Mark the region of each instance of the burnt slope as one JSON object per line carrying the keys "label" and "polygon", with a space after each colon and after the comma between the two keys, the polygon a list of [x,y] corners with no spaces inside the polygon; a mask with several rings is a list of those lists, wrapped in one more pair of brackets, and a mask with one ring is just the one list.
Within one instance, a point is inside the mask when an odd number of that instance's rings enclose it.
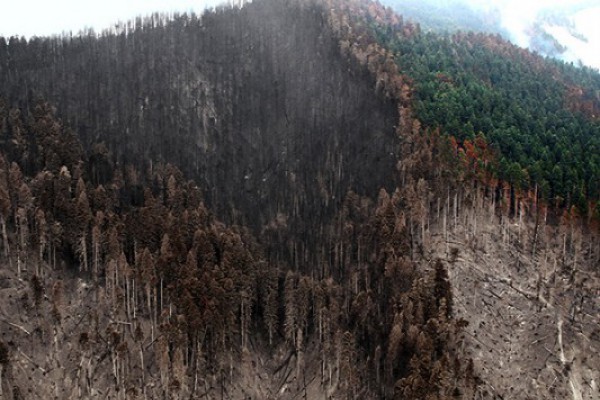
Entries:
{"label": "burnt slope", "polygon": [[0,46],[0,87],[9,102],[25,104],[41,96],[55,104],[60,115],[78,134],[86,147],[103,140],[119,160],[141,164],[153,159],[172,162],[201,185],[212,208],[225,220],[251,226],[259,231],[271,221],[271,227],[285,225],[290,246],[278,247],[283,258],[304,265],[323,237],[321,233],[348,190],[374,196],[381,187],[393,188],[396,145],[394,126],[398,119],[395,104],[375,92],[374,78],[355,61],[341,55],[338,39],[333,36],[322,7],[294,1],[265,1],[251,3],[241,9],[222,9],[202,16],[178,16],[169,21],[159,15],[124,26],[113,32],[97,36],[33,39],[28,43],[11,39],[7,46]]}
{"label": "burnt slope", "polygon": [[105,159],[105,173],[113,179],[105,185],[92,184],[93,164],[72,134],[62,126],[47,103],[39,103],[32,112],[6,107],[0,98],[0,125],[8,128],[0,147],[0,391],[11,398],[122,398],[126,397],[173,398],[221,397],[232,398],[354,398],[445,398],[452,393],[474,393],[476,383],[472,365],[463,358],[459,345],[463,322],[452,319],[453,302],[447,272],[441,260],[424,270],[410,258],[414,251],[406,218],[408,194],[396,190],[391,197],[382,189],[376,204],[351,192],[345,200],[340,223],[345,229],[335,243],[341,278],[334,281],[332,272],[322,279],[296,273],[266,260],[251,234],[243,227],[227,227],[209,212],[195,183],[182,181],[182,173],[170,164],[159,164],[141,171],[133,165],[115,166]]}

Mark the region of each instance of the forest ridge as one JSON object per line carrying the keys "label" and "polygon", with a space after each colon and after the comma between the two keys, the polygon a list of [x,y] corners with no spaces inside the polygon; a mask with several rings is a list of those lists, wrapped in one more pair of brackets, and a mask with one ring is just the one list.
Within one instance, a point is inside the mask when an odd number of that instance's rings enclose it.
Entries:
{"label": "forest ridge", "polygon": [[[256,0],[242,7],[221,7],[203,14],[141,17],[100,35],[0,40],[0,391],[10,398],[191,398],[195,397],[464,399],[504,396],[567,396],[572,388],[591,394],[597,356],[579,357],[598,340],[594,298],[600,249],[597,226],[598,164],[597,73],[548,61],[487,35],[460,34],[450,37],[432,35],[375,2],[344,0]],[[514,352],[512,331],[522,327],[478,313],[505,307],[500,290],[518,294],[519,311],[532,321],[521,334],[549,349],[553,357],[531,359],[524,340],[521,360]],[[522,385],[506,384],[505,373],[486,364],[498,351],[528,377]],[[508,330],[509,347],[487,331],[486,325]],[[467,267],[472,268],[468,278],[456,280]],[[546,174],[549,164],[561,175]],[[570,340],[581,335],[584,346]],[[505,266],[498,270],[490,257]]]}
{"label": "forest ridge", "polygon": [[[300,82],[281,68],[282,63],[291,62],[299,69],[297,76],[324,72],[329,65],[309,65],[300,57],[305,41],[288,35],[283,24],[260,28],[252,7],[242,7],[232,32],[209,36],[200,34],[223,18],[225,7],[202,17],[186,14],[169,17],[157,14],[145,20],[138,18],[99,36],[91,33],[76,37],[34,38],[28,42],[20,38],[1,39],[0,60],[4,92],[8,98],[22,102],[38,96],[52,101],[88,147],[98,140],[105,142],[117,156],[156,156],[169,162],[179,157],[184,173],[194,173],[206,187],[216,187],[224,177],[208,176],[207,172],[221,163],[221,169],[231,168],[222,156],[218,161],[210,150],[216,130],[221,133],[219,139],[232,153],[253,128],[242,123],[247,113],[265,113],[264,126],[273,112],[287,112],[288,118],[306,120],[319,109],[352,128],[358,124],[351,120],[353,104],[334,111],[319,107],[320,98],[341,84],[340,80],[319,86],[312,82]],[[378,5],[370,4],[368,13],[360,13],[361,4],[349,2],[347,7],[357,35],[370,38],[393,57],[398,66],[398,73],[411,81],[415,117],[427,128],[440,128],[443,134],[454,137],[461,148],[464,140],[483,139],[496,154],[496,162],[486,166],[493,176],[554,206],[569,209],[575,205],[580,214],[591,216],[598,212],[600,164],[600,75],[597,71],[543,58],[512,45],[495,35],[466,33],[442,34],[421,31],[419,26]],[[273,35],[286,52],[274,54],[271,70],[273,86],[254,81],[255,76],[233,73],[232,66],[243,65],[248,72],[268,54],[268,49],[249,44],[266,34]],[[265,192],[260,186],[270,180],[261,173],[274,170],[263,162],[245,171],[226,172],[239,182]],[[280,98],[286,89],[284,85],[306,85],[306,96],[310,101]],[[220,91],[234,97],[234,108],[211,102],[211,92]],[[272,99],[273,104],[258,110],[251,109],[255,98]],[[224,45],[238,49],[235,55],[211,54]],[[357,102],[367,97],[345,87],[347,97]],[[276,151],[276,140],[267,140],[277,158],[288,151]],[[369,145],[394,149],[383,138]],[[164,142],[164,131],[174,132],[171,143]],[[356,187],[369,180],[360,178],[348,186]],[[220,208],[222,201],[211,197],[207,199]],[[272,131],[278,131],[275,121],[268,121]],[[232,85],[220,87],[222,80],[232,81]],[[363,144],[357,144],[355,151],[360,155]],[[172,59],[185,60],[174,66]],[[298,144],[299,151],[311,146]],[[76,100],[82,96],[88,98],[84,103]],[[320,29],[317,20],[311,29]],[[392,126],[382,120],[382,126]]]}

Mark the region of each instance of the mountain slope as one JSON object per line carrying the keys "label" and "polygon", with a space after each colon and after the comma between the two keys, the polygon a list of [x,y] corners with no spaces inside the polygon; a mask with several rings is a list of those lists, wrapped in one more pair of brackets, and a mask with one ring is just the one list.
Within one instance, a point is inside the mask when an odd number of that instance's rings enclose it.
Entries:
{"label": "mountain slope", "polygon": [[[450,263],[449,272],[454,294],[456,315],[470,322],[465,331],[466,352],[474,361],[474,368],[484,382],[483,386],[489,398],[594,399],[598,394],[598,346],[599,300],[597,295],[600,282],[598,267],[600,260],[600,237],[597,232],[590,233],[573,220],[558,226],[539,219],[537,223],[527,217],[510,219],[498,214],[481,190],[465,190],[443,204],[442,213],[448,213],[447,222],[432,229],[430,258],[443,257]],[[452,201],[457,201],[462,209],[454,219]]]}
{"label": "mountain slope", "polygon": [[438,1],[387,0],[382,2],[413,21],[420,24],[424,31],[431,31],[441,33],[476,32],[499,35],[504,39],[545,57],[550,57],[580,66],[586,66],[597,70],[600,65],[594,51],[599,39],[593,24],[600,10],[596,1],[588,1],[533,3],[524,4],[517,1],[485,2],[469,0],[457,1]]}
{"label": "mountain slope", "polygon": [[[3,205],[3,320],[3,392],[15,397],[32,388],[26,396],[187,398],[191,396],[264,397],[442,397],[475,391],[475,373],[459,351],[460,323],[452,317],[452,300],[444,263],[422,269],[417,261],[418,239],[410,237],[415,226],[404,211],[409,192],[384,190],[395,187],[397,152],[409,153],[397,138],[398,102],[406,112],[406,99],[395,95],[403,86],[387,57],[369,57],[369,52],[378,50],[372,41],[344,50],[331,17],[321,3],[262,1],[241,9],[221,10],[193,21],[195,34],[186,31],[183,17],[153,29],[149,25],[131,34],[132,43],[151,45],[156,55],[169,48],[169,28],[190,39],[214,43],[215,49],[199,53],[207,69],[190,66],[198,75],[177,77],[175,89],[144,97],[140,108],[125,104],[124,97],[145,93],[126,86],[126,93],[111,86],[102,112],[95,109],[102,99],[88,96],[94,87],[105,94],[107,81],[61,78],[78,89],[59,93],[57,112],[65,116],[65,127],[47,103],[34,101],[37,94],[61,85],[42,76],[63,70],[33,63],[15,69],[11,63],[21,43],[11,43],[7,68],[2,69],[9,101],[0,108],[4,162],[0,165]],[[174,166],[159,161],[170,156],[202,186],[215,209],[233,222],[249,222],[250,228],[224,225],[205,208],[199,188]],[[171,116],[180,104],[193,83],[203,87],[189,96],[197,108],[192,133],[186,131],[186,118]],[[67,47],[77,72],[94,76],[94,66],[80,67],[76,45],[88,41],[91,55],[98,44],[118,37],[76,39]],[[246,43],[248,60],[240,60],[230,35],[241,35],[240,25],[256,29]],[[172,77],[181,65],[165,58],[164,75]],[[391,67],[388,81],[377,82],[375,71]],[[29,53],[34,41],[21,50],[21,62],[44,52]],[[95,143],[91,126],[106,134],[102,143]],[[274,26],[296,35],[269,35]],[[264,203],[251,197],[260,195],[254,183],[265,189]],[[137,66],[129,76],[143,76],[146,67]],[[157,120],[142,120],[148,106]],[[162,80],[143,79],[150,88]],[[80,147],[74,131],[88,142]],[[136,32],[153,38],[137,41]],[[169,124],[181,128],[171,135]],[[17,373],[30,364],[35,368]]]}
{"label": "mountain slope", "polygon": [[[91,183],[94,167],[84,152],[61,152],[76,143],[45,103],[39,103],[32,114],[13,108],[9,110],[7,144],[0,155],[1,237],[0,321],[1,388],[9,397],[114,398],[144,397],[151,398],[208,396],[293,398],[300,395],[369,398],[403,396],[413,398],[475,392],[474,370],[459,352],[461,323],[452,317],[453,304],[446,267],[438,260],[433,268],[422,268],[409,257],[413,250],[401,204],[407,195],[397,190],[391,198],[382,188],[376,205],[352,193],[345,199],[343,215],[338,217],[345,226],[345,235],[338,238],[340,251],[347,254],[335,280],[333,271],[322,281],[287,270],[268,262],[249,231],[241,226],[227,227],[206,210],[196,184],[182,181],[182,175],[174,166],[157,164],[141,172],[132,165],[116,167],[107,158],[104,172],[114,177],[105,186]],[[30,159],[26,154],[38,154],[41,162],[32,175],[21,172]]]}
{"label": "mountain slope", "polygon": [[[323,12],[317,5],[282,2],[258,2],[239,9],[221,9],[204,17],[180,16],[169,22],[158,15],[102,37],[35,39],[27,44],[15,40],[0,48],[5,49],[0,76],[4,93],[11,101],[23,104],[40,96],[56,105],[60,115],[77,132],[85,146],[101,141],[122,161],[146,163],[151,159],[176,163],[188,177],[195,179],[203,189],[210,205],[225,220],[250,226],[259,231],[283,219],[290,225],[292,253],[277,249],[283,259],[295,265],[315,262],[316,244],[324,241],[318,225],[338,207],[347,190],[373,196],[380,187],[393,188],[397,144],[393,127],[397,120],[395,103],[373,92],[373,78],[352,59],[343,58]],[[359,155],[361,163],[353,162],[354,155]]]}
{"label": "mountain slope", "polygon": [[394,52],[400,71],[414,80],[415,96],[414,107],[416,116],[426,127],[440,128],[443,133],[453,136],[465,149],[477,139],[485,141],[496,152],[497,164],[489,169],[495,177],[509,182],[519,189],[535,191],[536,196],[548,202],[569,208],[574,204],[584,216],[595,213],[586,199],[594,204],[598,201],[600,182],[600,161],[597,156],[600,152],[600,96],[600,74],[588,69],[576,69],[563,64],[551,62],[507,43],[497,37],[472,33],[441,36],[420,32],[405,34],[402,26],[377,25],[373,20],[380,42]]}
{"label": "mountain slope", "polygon": [[[484,139],[452,141],[437,123],[419,117],[427,108],[419,97],[421,78],[407,75],[402,56],[385,37],[419,38],[420,29],[377,3],[354,1],[257,0],[241,8],[223,8],[203,15],[139,20],[99,37],[49,38],[0,46],[0,76],[7,102],[0,102],[0,207],[1,260],[0,388],[11,397],[160,398],[398,398],[405,399],[594,397],[597,383],[595,350],[600,339],[595,329],[600,252],[597,219],[577,213],[570,202],[553,205],[497,175],[498,156]],[[536,58],[522,51],[524,64],[507,57],[506,65],[525,65]],[[540,348],[547,349],[548,358],[535,358]],[[41,100],[50,97],[57,109]]]}

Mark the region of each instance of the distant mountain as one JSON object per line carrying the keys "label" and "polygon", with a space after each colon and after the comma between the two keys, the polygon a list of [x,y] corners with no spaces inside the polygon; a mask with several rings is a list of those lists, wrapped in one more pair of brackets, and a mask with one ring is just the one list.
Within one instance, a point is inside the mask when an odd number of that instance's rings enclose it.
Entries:
{"label": "distant mountain", "polygon": [[596,21],[600,20],[600,5],[596,2],[588,2],[584,4],[544,9],[539,13],[530,31],[530,47],[541,54],[554,56],[569,62],[580,63],[598,69],[600,68],[600,57],[597,52],[600,47],[600,31],[596,26]]}
{"label": "distant mountain", "polygon": [[397,12],[407,18],[420,24],[422,29],[443,32],[467,31],[493,33],[499,33],[508,38],[509,32],[504,30],[500,24],[501,18],[499,11],[496,9],[479,9],[474,7],[466,0],[453,1],[449,0],[386,0],[382,2],[391,7]]}
{"label": "distant mountain", "polygon": [[525,3],[511,0],[507,1],[482,2],[475,0],[385,0],[384,3],[394,8],[394,10],[420,23],[423,29],[440,32],[469,31],[498,34],[520,46],[525,47],[542,55],[554,57],[569,62],[586,65],[595,68],[600,68],[600,58],[597,54],[597,50],[600,46],[600,32],[596,29],[594,21],[600,20],[600,7],[597,1],[580,1],[569,4],[553,5],[551,2],[540,7],[529,6]]}

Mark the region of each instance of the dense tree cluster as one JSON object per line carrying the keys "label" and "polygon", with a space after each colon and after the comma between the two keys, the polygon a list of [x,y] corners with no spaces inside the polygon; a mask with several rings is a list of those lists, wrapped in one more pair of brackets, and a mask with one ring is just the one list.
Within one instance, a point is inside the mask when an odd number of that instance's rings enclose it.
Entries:
{"label": "dense tree cluster", "polygon": [[[420,274],[411,256],[415,242],[411,239],[406,204],[413,202],[398,190],[391,196],[382,188],[377,204],[350,191],[336,220],[340,227],[340,240],[332,254],[334,271],[323,262],[322,280],[281,269],[264,260],[260,247],[245,228],[223,226],[204,206],[200,190],[173,166],[158,163],[139,172],[133,165],[121,166],[99,145],[87,157],[70,131],[63,126],[47,103],[40,103],[30,112],[5,106],[2,152],[0,159],[0,188],[3,192],[2,261],[18,271],[18,276],[30,280],[34,307],[41,307],[45,293],[51,293],[54,319],[61,321],[62,284],[49,281],[50,270],[66,268],[89,280],[115,318],[138,326],[132,337],[113,330],[108,342],[114,344],[115,382],[125,390],[140,384],[142,379],[131,364],[138,339],[151,334],[154,338],[151,356],[140,352],[142,363],[156,367],[164,384],[160,390],[194,394],[194,378],[222,374],[230,368],[232,356],[248,346],[250,336],[263,338],[270,343],[288,343],[300,372],[303,368],[305,348],[319,353],[322,385],[335,386],[352,399],[363,390],[390,398],[394,392],[402,398],[447,398],[457,391],[474,391],[475,379],[468,363],[462,363],[458,350],[460,327],[452,318],[452,296],[444,266],[439,260],[429,274]],[[78,339],[85,349],[92,343],[91,331]],[[4,346],[3,364],[9,361],[8,352]],[[141,330],[143,319],[152,332]]]}
{"label": "dense tree cluster", "polygon": [[600,195],[600,123],[600,100],[597,93],[600,88],[600,75],[596,71],[542,58],[510,44],[496,36],[468,33],[442,35],[418,31],[407,35],[403,25],[379,24],[375,20],[373,26],[379,41],[394,53],[400,70],[413,79],[415,92],[414,107],[416,115],[426,127],[440,127],[445,134],[453,136],[461,142],[481,137],[497,152],[498,163],[492,167],[496,177],[509,182],[518,190],[534,190],[539,198],[568,209],[574,204],[582,214],[588,214],[589,202],[596,203]]}
{"label": "dense tree cluster", "polygon": [[[286,343],[295,359],[299,383],[308,351],[319,354],[321,384],[351,399],[363,393],[386,398],[446,398],[475,391],[475,378],[469,363],[460,355],[460,324],[452,318],[452,298],[445,267],[438,261],[429,273],[420,271],[416,261],[425,237],[429,193],[425,179],[431,175],[432,146],[426,145],[409,110],[410,90],[383,49],[368,42],[340,51],[377,77],[376,89],[384,96],[398,101],[401,118],[397,131],[413,138],[397,149],[406,156],[400,171],[404,186],[391,195],[382,188],[376,201],[352,191],[340,194],[340,207],[330,215],[331,224],[321,224],[329,240],[321,243],[308,275],[279,268],[269,246],[263,259],[260,248],[243,228],[228,229],[211,216],[201,202],[198,189],[192,183],[184,183],[181,175],[173,166],[146,163],[140,173],[132,166],[120,167],[103,145],[93,145],[88,158],[79,152],[51,165],[29,163],[28,152],[55,154],[62,143],[57,137],[71,135],[52,115],[52,109],[43,103],[33,108],[35,112],[7,108],[6,115],[19,115],[5,132],[8,156],[15,160],[11,168],[24,183],[6,187],[10,199],[15,187],[34,187],[31,208],[40,217],[26,228],[16,229],[25,218],[7,216],[8,233],[17,230],[23,235],[52,230],[53,237],[41,236],[33,250],[21,245],[23,256],[37,255],[40,265],[66,262],[97,283],[114,315],[127,321],[145,317],[158,335],[152,354],[159,373],[162,390],[192,391],[197,377],[222,376],[231,366],[235,352],[248,346],[251,337],[263,337],[269,344]],[[122,339],[115,331],[110,342],[114,344],[116,382],[126,388],[139,378],[121,361],[136,344]],[[294,244],[285,240],[287,216],[281,213],[262,233],[263,237],[275,236],[274,244]],[[334,14],[328,16],[337,35],[349,27]],[[14,236],[7,233],[5,251],[7,259],[12,262]],[[33,280],[35,293],[43,293],[43,270]],[[30,152],[11,150],[16,143]],[[325,182],[319,182],[319,190],[328,191]],[[40,135],[29,134],[38,125]],[[139,328],[134,337],[145,336]],[[353,40],[349,30],[343,38]],[[16,172],[27,168],[27,176]],[[57,140],[41,140],[48,135]],[[88,335],[79,341],[89,343]]]}
{"label": "dense tree cluster", "polygon": [[[462,355],[461,330],[466,322],[454,318],[454,303],[445,262],[428,257],[427,244],[431,224],[456,225],[461,202],[474,201],[456,191],[465,178],[485,182],[492,207],[510,197],[512,211],[524,209],[515,193],[538,184],[540,197],[562,198],[562,205],[579,204],[574,188],[587,200],[597,197],[596,153],[582,154],[573,143],[575,136],[594,149],[594,103],[585,91],[538,88],[557,108],[543,109],[522,81],[562,67],[524,60],[511,87],[525,91],[520,102],[509,102],[502,68],[512,68],[516,52],[501,67],[475,71],[450,50],[473,51],[493,64],[501,59],[497,41],[476,46],[482,35],[447,39],[429,36],[379,4],[348,0],[257,0],[242,8],[220,8],[201,16],[154,16],[119,25],[109,33],[0,42],[0,88],[8,100],[0,102],[0,253],[4,263],[29,283],[33,306],[42,309],[50,297],[53,320],[61,323],[64,286],[48,279],[49,271],[65,269],[89,282],[99,303],[108,310],[113,325],[92,328],[78,337],[83,354],[101,342],[112,365],[113,379],[124,392],[140,387],[154,397],[176,393],[189,398],[234,379],[235,364],[253,347],[284,348],[286,365],[295,363],[295,383],[300,391],[306,364],[318,361],[320,384],[341,397],[440,399],[473,396],[478,387],[472,363]],[[544,168],[537,177],[531,164],[546,147],[525,149],[522,140],[541,140],[537,130],[572,123],[579,130],[560,136],[566,145],[547,156],[560,170],[567,150],[573,157],[573,175],[549,182]],[[489,106],[501,114],[487,128],[483,104],[487,97]],[[583,73],[572,75],[571,89],[596,75]],[[466,115],[460,110],[467,104],[474,108]],[[48,97],[57,109],[38,99]]]}
{"label": "dense tree cluster", "polygon": [[[263,0],[240,8],[221,7],[204,15],[154,15],[117,25],[114,29],[98,34],[90,31],[78,36],[24,39],[0,39],[0,92],[12,103],[27,109],[39,96],[54,103],[58,114],[77,132],[86,150],[101,141],[121,163],[145,165],[151,160],[172,163],[203,189],[207,203],[224,221],[251,227],[256,232],[263,231],[275,245],[270,251],[275,258],[296,267],[317,262],[315,247],[326,240],[324,227],[349,188],[362,195],[374,196],[380,188],[394,189],[397,144],[394,129],[396,108],[393,102],[373,93],[374,77],[352,57],[340,58],[339,44],[322,6],[311,2]],[[92,178],[104,184],[101,164]]]}

